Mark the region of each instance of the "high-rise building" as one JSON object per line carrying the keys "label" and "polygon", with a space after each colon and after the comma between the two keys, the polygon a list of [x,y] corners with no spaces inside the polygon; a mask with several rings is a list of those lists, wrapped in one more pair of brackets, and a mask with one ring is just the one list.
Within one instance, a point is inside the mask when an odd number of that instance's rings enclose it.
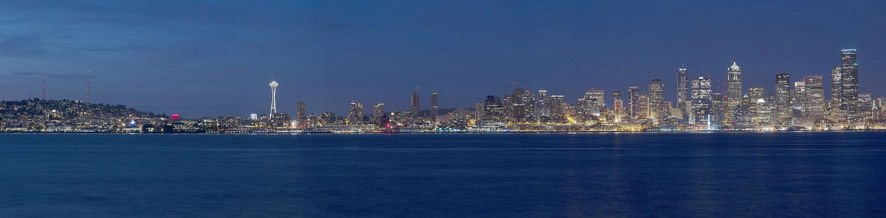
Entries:
{"label": "high-rise building", "polygon": [[363,124],[364,112],[364,105],[355,101],[352,101],[349,106],[348,115],[346,118],[347,124],[351,125],[354,124]]}
{"label": "high-rise building", "polygon": [[649,113],[647,117],[654,120],[656,122],[665,118],[666,106],[663,102],[664,96],[664,83],[659,79],[653,79],[650,83],[648,88],[649,92]]}
{"label": "high-rise building", "polygon": [[775,87],[775,100],[776,120],[775,124],[780,125],[789,125],[792,112],[791,107],[790,98],[791,100],[790,91],[790,74],[785,73],[776,74]]}
{"label": "high-rise building", "polygon": [[431,117],[434,122],[438,121],[437,119],[439,111],[438,98],[438,93],[437,91],[433,91],[432,90],[430,99],[431,107]]}
{"label": "high-rise building", "polygon": [[741,100],[743,96],[742,91],[742,69],[738,66],[736,62],[732,62],[734,63],[727,69],[727,80],[726,107],[724,111],[723,125],[732,125],[735,118],[735,111],[737,107],[741,104]]}
{"label": "high-rise building", "polygon": [[767,111],[769,110],[767,97],[765,95],[765,89],[761,87],[751,87],[748,89],[749,103],[749,110],[751,118],[751,122],[755,125],[767,124],[770,120],[771,111]]}
{"label": "high-rise building", "polygon": [[277,113],[276,100],[276,91],[279,84],[275,81],[271,81],[269,84],[272,94],[271,99],[270,114],[269,112],[270,117],[274,117],[272,116]]}
{"label": "high-rise building", "polygon": [[685,120],[687,116],[688,110],[688,105],[690,101],[689,84],[688,71],[685,66],[680,66],[677,70],[678,77],[677,88],[677,106]]}
{"label": "high-rise building", "polygon": [[381,125],[388,123],[385,121],[387,121],[384,107],[384,103],[378,103],[372,106],[372,115],[371,113],[373,123]]}
{"label": "high-rise building", "polygon": [[791,109],[792,117],[799,118],[805,118],[807,113],[807,91],[805,83],[805,77],[804,80],[794,82],[794,88],[791,94]]}
{"label": "high-rise building", "polygon": [[711,98],[711,108],[710,117],[710,124],[715,125],[719,125],[722,123],[725,112],[725,107],[726,99],[722,92],[712,91]]}
{"label": "high-rise building", "polygon": [[306,105],[304,102],[297,102],[296,121],[297,127],[302,128],[306,128],[307,126]]}
{"label": "high-rise building", "polygon": [[550,101],[547,90],[538,90],[538,98],[535,99],[535,103],[533,104],[535,117],[540,120],[549,119],[551,116],[551,106]]}
{"label": "high-rise building", "polygon": [[858,75],[857,66],[856,49],[843,49],[841,52],[841,63],[840,68],[842,92],[840,102],[840,109],[845,112],[847,117],[847,121],[852,122],[858,122],[858,111],[857,107],[858,101]]}
{"label": "high-rise building", "polygon": [[649,115],[651,114],[651,108],[649,95],[646,93],[639,93],[638,99],[637,102],[638,109],[637,116],[638,119],[650,119]]}
{"label": "high-rise building", "polygon": [[638,99],[640,94],[639,92],[639,88],[636,86],[630,86],[627,93],[628,95],[628,115],[632,118],[637,118],[637,117],[639,113],[639,99]]}
{"label": "high-rise building", "polygon": [[566,107],[565,109],[566,104],[564,100],[565,96],[561,95],[550,95],[551,113],[551,119],[555,121],[561,122],[566,120]]}
{"label": "high-rise building", "polygon": [[490,95],[485,99],[484,106],[484,110],[483,119],[487,119],[494,120],[502,119],[504,109],[502,105],[502,100],[498,96]]}
{"label": "high-rise building", "polygon": [[411,96],[411,116],[414,117],[419,117],[420,115],[420,95],[418,92],[414,92]]}
{"label": "high-rise building", "polygon": [[805,118],[809,121],[815,122],[819,120],[824,118],[825,112],[825,98],[823,82],[823,75],[809,75],[804,77],[804,84],[806,88],[806,101]]}
{"label": "high-rise building", "polygon": [[621,96],[621,92],[619,91],[614,91],[610,94],[612,94],[613,104],[613,116],[613,121],[616,123],[620,123],[622,118],[624,115],[624,109],[623,100]]}
{"label": "high-rise building", "polygon": [[530,114],[532,110],[530,109],[532,98],[530,91],[519,88],[516,88],[513,93],[508,100],[509,106],[509,114],[514,120],[519,121],[525,121]]}
{"label": "high-rise building", "polygon": [[873,99],[870,93],[858,93],[857,108],[858,114],[857,121],[862,122],[869,121],[873,119],[873,115],[874,105]]}
{"label": "high-rise building", "polygon": [[712,95],[711,78],[704,76],[691,80],[691,88],[692,112],[690,116],[689,123],[695,125],[706,125],[710,120],[712,105]]}

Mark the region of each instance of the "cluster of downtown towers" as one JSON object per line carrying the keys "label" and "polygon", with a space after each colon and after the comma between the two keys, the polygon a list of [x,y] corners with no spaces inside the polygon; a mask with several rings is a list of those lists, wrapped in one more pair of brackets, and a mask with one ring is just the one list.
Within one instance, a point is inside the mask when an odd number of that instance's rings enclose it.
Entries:
{"label": "cluster of downtown towers", "polygon": [[715,91],[710,76],[690,76],[688,68],[682,66],[677,69],[676,102],[664,101],[665,86],[661,79],[652,79],[645,93],[637,86],[629,86],[626,92],[616,91],[611,92],[611,105],[606,104],[606,91],[594,89],[587,92],[573,104],[565,101],[563,95],[551,95],[545,90],[540,90],[536,93],[517,88],[512,94],[501,96],[490,95],[482,102],[475,103],[474,108],[440,110],[437,91],[431,93],[429,110],[420,110],[420,96],[417,91],[411,95],[411,107],[409,111],[385,112],[383,103],[373,105],[371,116],[364,116],[364,106],[352,100],[347,115],[338,117],[328,112],[318,115],[306,115],[304,103],[299,103],[295,121],[300,128],[337,125],[350,125],[410,127],[491,128],[529,129],[545,126],[577,125],[594,127],[609,126],[673,127],[685,129],[750,129],[792,127],[804,127],[810,129],[819,129],[839,125],[855,125],[878,119],[878,103],[872,101],[871,94],[858,93],[858,73],[855,49],[842,49],[840,64],[831,70],[830,100],[825,98],[824,75],[808,75],[792,83],[790,74],[781,73],[775,75],[774,91],[767,93],[763,87],[743,88],[742,68],[735,62],[727,68],[725,93]]}

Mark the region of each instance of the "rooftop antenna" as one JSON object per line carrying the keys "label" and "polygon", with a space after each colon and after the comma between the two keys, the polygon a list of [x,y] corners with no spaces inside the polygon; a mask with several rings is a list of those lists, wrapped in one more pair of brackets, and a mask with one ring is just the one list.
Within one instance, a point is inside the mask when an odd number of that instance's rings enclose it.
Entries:
{"label": "rooftop antenna", "polygon": [[[86,95],[85,97],[87,101],[91,99],[91,92],[90,88],[91,84],[91,79],[89,78],[87,78],[86,85]],[[87,74],[91,73],[91,70],[89,69],[87,69]]]}
{"label": "rooftop antenna", "polygon": [[46,99],[46,78],[44,75],[42,82],[42,97],[40,98]]}
{"label": "rooftop antenna", "polygon": [[87,79],[86,88],[86,98],[87,100],[91,99],[91,90],[90,92],[91,79]]}

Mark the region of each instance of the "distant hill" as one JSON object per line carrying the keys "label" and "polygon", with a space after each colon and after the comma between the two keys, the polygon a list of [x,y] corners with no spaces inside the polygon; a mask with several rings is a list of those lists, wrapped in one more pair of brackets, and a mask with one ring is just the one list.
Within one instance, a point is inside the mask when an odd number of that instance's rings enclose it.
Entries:
{"label": "distant hill", "polygon": [[139,117],[144,118],[156,118],[165,117],[165,115],[139,111],[122,105],[96,104],[75,100],[44,100],[35,98],[16,101],[0,101],[0,119],[48,118],[61,120],[90,118],[91,119],[104,119],[127,118]]}

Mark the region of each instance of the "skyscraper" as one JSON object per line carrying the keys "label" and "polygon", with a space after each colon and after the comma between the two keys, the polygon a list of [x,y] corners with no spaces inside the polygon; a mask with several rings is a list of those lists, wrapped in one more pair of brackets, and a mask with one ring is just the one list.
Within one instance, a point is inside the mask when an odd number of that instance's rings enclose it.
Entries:
{"label": "skyscraper", "polygon": [[711,79],[705,76],[701,76],[691,81],[691,88],[692,112],[688,123],[696,125],[703,125],[708,123],[712,107],[712,98]]}
{"label": "skyscraper", "polygon": [[807,96],[806,99],[806,112],[805,116],[807,120],[814,122],[820,119],[823,119],[825,114],[825,97],[823,83],[823,75],[809,75],[804,77],[804,82],[806,89]]}
{"label": "skyscraper", "polygon": [[411,116],[414,117],[419,117],[420,107],[420,95],[417,91],[411,94]]}
{"label": "skyscraper", "polygon": [[664,114],[666,110],[664,103],[663,105],[664,91],[664,86],[663,82],[659,79],[653,79],[650,83],[648,88],[649,92],[649,111],[648,118],[652,119],[656,122],[664,118]]}
{"label": "skyscraper", "polygon": [[378,103],[372,106],[372,121],[376,124],[382,125],[387,123],[385,118],[385,114],[384,103]]}
{"label": "skyscraper", "polygon": [[438,121],[437,119],[439,111],[438,100],[438,93],[437,91],[433,91],[432,90],[430,99],[431,107],[431,117],[434,122]]}
{"label": "skyscraper", "polygon": [[841,52],[841,63],[840,68],[842,92],[840,101],[842,110],[846,113],[847,121],[852,122],[857,122],[858,112],[857,106],[858,102],[858,76],[856,54],[856,49],[843,49]]}
{"label": "skyscraper", "polygon": [[689,84],[688,71],[685,66],[680,66],[677,70],[678,77],[677,88],[677,105],[681,112],[684,119],[686,119],[688,111],[687,105],[690,99],[689,90]]}
{"label": "skyscraper", "polygon": [[741,100],[743,96],[742,91],[742,69],[738,66],[736,62],[732,62],[734,63],[727,69],[727,84],[726,107],[724,111],[725,116],[723,120],[723,125],[732,125],[735,118],[735,111],[737,107],[741,104]]}
{"label": "skyscraper", "polygon": [[613,120],[615,123],[619,123],[624,115],[624,109],[623,102],[620,91],[613,91],[612,93],[613,105]]}
{"label": "skyscraper", "polygon": [[273,115],[277,113],[276,100],[276,90],[279,84],[275,81],[271,81],[269,84],[272,94],[271,102],[270,111],[269,117],[273,117]]}
{"label": "skyscraper", "polygon": [[807,91],[805,83],[805,77],[803,80],[794,82],[794,89],[791,93],[791,99],[792,117],[799,118],[805,118],[807,113],[808,108],[807,103]]}
{"label": "skyscraper", "polygon": [[748,92],[749,100],[749,110],[751,118],[751,122],[755,125],[765,124],[769,122],[771,118],[771,113],[768,106],[769,103],[765,95],[765,89],[761,87],[750,87]]}
{"label": "skyscraper", "polygon": [[639,88],[636,86],[632,86],[628,87],[628,115],[633,118],[637,118],[639,111]]}
{"label": "skyscraper", "polygon": [[785,73],[776,74],[775,87],[775,100],[776,120],[775,124],[780,125],[788,125],[791,117],[790,90],[790,74]]}
{"label": "skyscraper", "polygon": [[297,102],[296,121],[298,127],[301,128],[306,128],[307,126],[307,122],[306,124],[307,119],[306,114],[306,104],[303,102]]}
{"label": "skyscraper", "polygon": [[347,124],[351,125],[354,124],[363,124],[364,110],[364,105],[355,101],[352,101],[349,106],[348,115],[346,118]]}

